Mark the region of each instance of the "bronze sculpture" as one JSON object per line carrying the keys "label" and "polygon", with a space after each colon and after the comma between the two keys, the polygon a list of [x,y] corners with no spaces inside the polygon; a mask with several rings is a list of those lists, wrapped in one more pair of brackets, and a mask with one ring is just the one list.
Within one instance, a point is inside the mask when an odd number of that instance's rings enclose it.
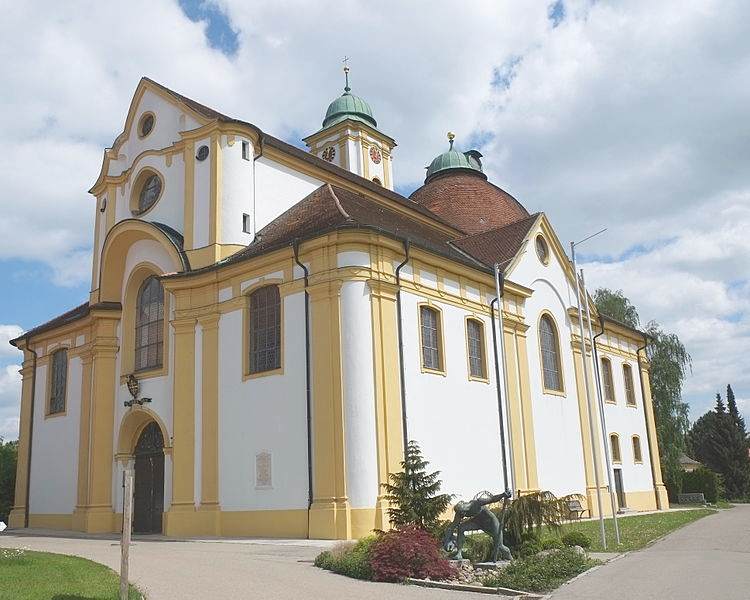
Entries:
{"label": "bronze sculpture", "polygon": [[503,500],[502,517],[507,507],[508,501],[512,494],[507,490],[501,494],[493,495],[487,491],[481,492],[470,501],[460,501],[454,505],[455,518],[447,529],[443,538],[443,548],[453,558],[458,560],[462,559],[462,551],[466,532],[481,530],[488,534],[493,540],[493,548],[490,560],[497,563],[499,557],[509,561],[511,557],[510,550],[503,543],[503,525],[502,520],[486,506]]}

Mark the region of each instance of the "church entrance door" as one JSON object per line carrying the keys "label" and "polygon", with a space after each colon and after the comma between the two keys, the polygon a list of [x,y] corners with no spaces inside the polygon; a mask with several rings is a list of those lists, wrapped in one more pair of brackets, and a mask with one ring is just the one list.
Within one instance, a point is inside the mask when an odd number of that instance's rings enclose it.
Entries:
{"label": "church entrance door", "polygon": [[160,428],[155,422],[151,422],[144,429],[140,435],[135,450],[135,485],[133,519],[133,530],[137,533],[162,533],[162,524],[164,489],[164,463],[163,438]]}

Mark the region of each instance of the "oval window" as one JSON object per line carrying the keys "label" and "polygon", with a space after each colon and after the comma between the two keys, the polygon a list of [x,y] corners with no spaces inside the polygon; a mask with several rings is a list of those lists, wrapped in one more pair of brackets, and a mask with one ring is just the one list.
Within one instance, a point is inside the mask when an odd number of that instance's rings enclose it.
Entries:
{"label": "oval window", "polygon": [[155,174],[151,174],[146,176],[139,191],[138,212],[143,213],[152,207],[159,197],[162,189],[162,185],[161,178]]}
{"label": "oval window", "polygon": [[153,113],[147,113],[142,116],[139,125],[139,133],[140,137],[145,137],[152,131],[154,124],[155,119]]}
{"label": "oval window", "polygon": [[544,238],[540,234],[536,239],[535,243],[537,256],[542,263],[546,265],[549,259],[549,253],[547,244]]}

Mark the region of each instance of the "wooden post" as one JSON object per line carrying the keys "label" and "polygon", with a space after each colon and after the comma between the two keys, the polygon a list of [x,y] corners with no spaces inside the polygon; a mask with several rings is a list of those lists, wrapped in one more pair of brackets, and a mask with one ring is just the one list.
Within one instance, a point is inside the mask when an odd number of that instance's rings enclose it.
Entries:
{"label": "wooden post", "polygon": [[128,600],[129,581],[129,548],[131,540],[132,520],[133,492],[133,472],[131,468],[126,467],[124,471],[123,516],[121,547],[120,588],[120,600]]}

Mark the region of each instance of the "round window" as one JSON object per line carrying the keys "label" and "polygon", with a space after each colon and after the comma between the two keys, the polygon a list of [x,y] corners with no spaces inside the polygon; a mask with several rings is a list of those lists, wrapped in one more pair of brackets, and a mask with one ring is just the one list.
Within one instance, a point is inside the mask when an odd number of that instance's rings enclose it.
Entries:
{"label": "round window", "polygon": [[162,190],[162,183],[161,178],[157,175],[153,173],[147,175],[143,181],[139,194],[138,207],[138,213],[142,213],[150,209],[158,199]]}
{"label": "round window", "polygon": [[542,263],[546,265],[549,259],[549,252],[547,243],[545,239],[540,235],[538,235],[535,243],[537,256]]}
{"label": "round window", "polygon": [[208,157],[209,153],[209,148],[207,145],[203,145],[198,148],[198,149],[196,157],[198,161],[203,161]]}
{"label": "round window", "polygon": [[139,125],[139,133],[140,137],[146,137],[152,131],[154,124],[155,119],[153,113],[145,113],[141,118]]}

